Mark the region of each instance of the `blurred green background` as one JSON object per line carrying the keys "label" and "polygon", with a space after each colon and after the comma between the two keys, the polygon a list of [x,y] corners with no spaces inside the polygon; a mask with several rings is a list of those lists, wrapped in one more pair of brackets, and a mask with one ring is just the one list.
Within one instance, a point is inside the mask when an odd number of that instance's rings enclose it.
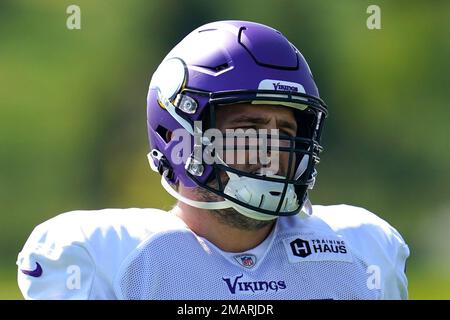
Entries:
{"label": "blurred green background", "polygon": [[[146,158],[148,146],[146,135],[145,100],[151,75],[168,50],[193,29],[207,22],[226,19],[243,19],[264,23],[280,30],[301,50],[309,62],[322,96],[330,107],[330,115],[324,135],[325,152],[319,167],[319,178],[311,197],[314,203],[329,204],[345,203],[365,207],[387,220],[400,231],[408,243],[412,253],[408,265],[411,299],[450,299],[450,110],[449,106],[450,42],[450,2],[372,1],[286,1],[177,1],[173,0],[91,1],[31,1],[1,0],[0,6],[0,299],[21,299],[16,283],[16,256],[35,225],[61,212],[76,209],[95,209],[107,207],[152,207],[169,208],[173,201],[159,186],[159,177],[148,169]],[[367,8],[372,3],[381,7],[381,31],[366,28]],[[81,30],[68,30],[66,9],[71,3],[81,7]]]}

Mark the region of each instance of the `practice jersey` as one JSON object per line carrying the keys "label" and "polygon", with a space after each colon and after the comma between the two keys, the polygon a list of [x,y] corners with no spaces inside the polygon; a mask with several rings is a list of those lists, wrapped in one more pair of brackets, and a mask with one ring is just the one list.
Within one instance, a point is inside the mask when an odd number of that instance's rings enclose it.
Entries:
{"label": "practice jersey", "polygon": [[405,275],[405,263],[410,251],[398,232],[384,220],[364,209],[346,205],[330,206],[313,206],[311,215],[305,218],[298,216],[280,217],[266,239],[255,248],[239,253],[224,252],[212,243],[191,231],[181,219],[172,213],[154,209],[107,209],[96,211],[75,211],[59,215],[43,223],[35,228],[18,257],[18,282],[25,299],[165,299],[257,300],[300,299],[407,299],[407,279]]}

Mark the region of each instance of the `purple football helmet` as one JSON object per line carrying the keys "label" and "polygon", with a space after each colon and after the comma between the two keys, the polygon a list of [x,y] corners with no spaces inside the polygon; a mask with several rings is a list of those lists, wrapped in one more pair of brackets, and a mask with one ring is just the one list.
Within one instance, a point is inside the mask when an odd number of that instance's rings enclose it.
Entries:
{"label": "purple football helmet", "polygon": [[[301,53],[279,31],[258,23],[243,21],[221,21],[207,24],[194,30],[170,51],[153,75],[147,98],[147,115],[148,133],[151,149],[148,157],[152,169],[163,175],[161,182],[168,192],[180,200],[200,208],[218,209],[232,207],[244,215],[261,220],[269,220],[277,217],[298,214],[307,199],[307,192],[314,184],[316,173],[315,166],[319,161],[321,131],[327,112],[327,107],[320,97],[308,65]],[[287,142],[278,150],[289,155],[288,173],[284,176],[246,172],[232,167],[221,161],[209,164],[194,157],[195,135],[199,131],[194,123],[202,122],[202,131],[215,127],[217,105],[235,105],[240,103],[259,104],[262,109],[267,104],[292,107],[298,125],[297,136],[278,136]],[[182,183],[186,187],[201,187],[223,198],[222,202],[201,202],[183,197],[168,184]],[[190,133],[189,152],[177,152],[178,139],[168,139],[168,135],[178,129]],[[202,141],[201,148],[206,148],[212,141]],[[228,181],[223,180],[223,171],[229,177]]]}

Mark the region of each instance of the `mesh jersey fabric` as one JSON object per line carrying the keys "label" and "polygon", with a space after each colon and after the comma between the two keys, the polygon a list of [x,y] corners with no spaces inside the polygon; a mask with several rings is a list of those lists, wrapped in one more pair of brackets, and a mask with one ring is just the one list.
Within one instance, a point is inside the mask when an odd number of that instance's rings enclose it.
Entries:
{"label": "mesh jersey fabric", "polygon": [[148,239],[139,252],[127,262],[119,279],[120,297],[124,299],[185,299],[189,300],[206,299],[226,300],[264,299],[274,300],[281,299],[343,299],[347,300],[358,299],[379,299],[380,289],[371,290],[367,286],[367,265],[360,257],[355,257],[352,263],[337,261],[312,261],[289,264],[286,250],[281,240],[287,236],[295,236],[296,232],[277,236],[262,261],[258,261],[254,269],[236,266],[217,252],[216,248],[203,244],[190,232],[171,232]]}
{"label": "mesh jersey fabric", "polygon": [[[366,210],[350,206],[335,206],[314,206],[310,217],[302,219],[297,216],[280,218],[268,239],[256,248],[235,255],[223,252],[207,240],[195,235],[176,215],[155,209],[108,209],[96,211],[79,211],[62,214],[36,227],[18,257],[18,282],[24,297],[30,299],[248,299],[407,299],[407,281],[403,270],[410,251],[399,233],[386,222]],[[314,254],[314,239],[324,239],[345,244],[345,254],[334,250],[337,246],[332,247],[333,252]],[[67,288],[67,269],[75,264],[81,269],[81,289]],[[42,267],[42,276],[33,278],[21,271],[31,268],[38,262]],[[379,268],[379,279],[371,287],[369,270],[372,265]],[[246,264],[235,263],[242,256]],[[304,245],[308,246],[309,252],[304,252]]]}

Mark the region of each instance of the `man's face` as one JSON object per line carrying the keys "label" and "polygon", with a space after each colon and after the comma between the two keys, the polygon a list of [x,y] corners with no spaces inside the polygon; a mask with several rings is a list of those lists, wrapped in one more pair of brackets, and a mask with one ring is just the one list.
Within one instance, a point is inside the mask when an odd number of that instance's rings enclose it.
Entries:
{"label": "man's face", "polygon": [[[259,172],[277,174],[285,177],[287,173],[289,156],[288,152],[281,152],[270,150],[270,146],[289,147],[289,141],[285,140],[278,140],[273,137],[265,140],[269,148],[264,149],[260,139],[265,137],[265,133],[270,134],[276,133],[273,129],[277,130],[276,134],[288,136],[295,136],[297,131],[297,123],[292,108],[276,105],[235,104],[227,106],[219,106],[216,111],[216,127],[225,134],[227,134],[224,140],[225,147],[222,155],[224,161],[231,167],[246,172],[254,173]],[[260,138],[234,138],[234,134],[228,134],[240,129],[245,132],[254,132],[258,134]],[[252,151],[242,149],[245,146],[252,148]],[[291,168],[291,177],[294,173],[294,168]],[[295,154],[292,163],[295,164]],[[236,146],[240,150],[233,150]]]}
{"label": "man's face", "polygon": [[[296,136],[297,130],[297,125],[293,110],[289,108],[278,105],[270,105],[234,104],[236,105],[220,106],[216,108],[216,127],[225,134],[227,129],[254,129],[257,133],[259,129],[266,129],[270,135],[272,129],[278,129],[280,135]],[[261,221],[249,218],[239,213],[233,208],[214,210],[213,215],[223,223],[242,230],[257,230],[272,224],[271,220],[265,221]],[[263,170],[267,167],[272,167],[271,164],[261,165],[259,157],[256,159],[252,159],[247,150],[237,150],[233,160],[226,156],[226,151],[223,152],[224,160],[229,166],[242,171],[254,173]],[[278,169],[272,173],[284,176],[287,174],[288,158],[287,152],[280,152],[276,154],[269,152],[271,161],[278,161]],[[219,196],[202,188],[194,188],[192,195],[196,200],[210,202],[221,201],[224,199]],[[236,155],[239,152],[244,153],[246,163],[236,163]],[[225,172],[221,172],[220,177],[224,184],[228,181],[228,177]],[[209,183],[211,187],[217,187],[217,180]],[[286,146],[286,142],[280,142],[279,146]],[[230,143],[229,139],[224,138],[225,144]],[[258,141],[253,141],[253,145],[258,143]],[[295,170],[291,169],[292,176]],[[292,163],[296,163],[294,157]],[[248,160],[256,160],[256,162],[252,162]]]}

